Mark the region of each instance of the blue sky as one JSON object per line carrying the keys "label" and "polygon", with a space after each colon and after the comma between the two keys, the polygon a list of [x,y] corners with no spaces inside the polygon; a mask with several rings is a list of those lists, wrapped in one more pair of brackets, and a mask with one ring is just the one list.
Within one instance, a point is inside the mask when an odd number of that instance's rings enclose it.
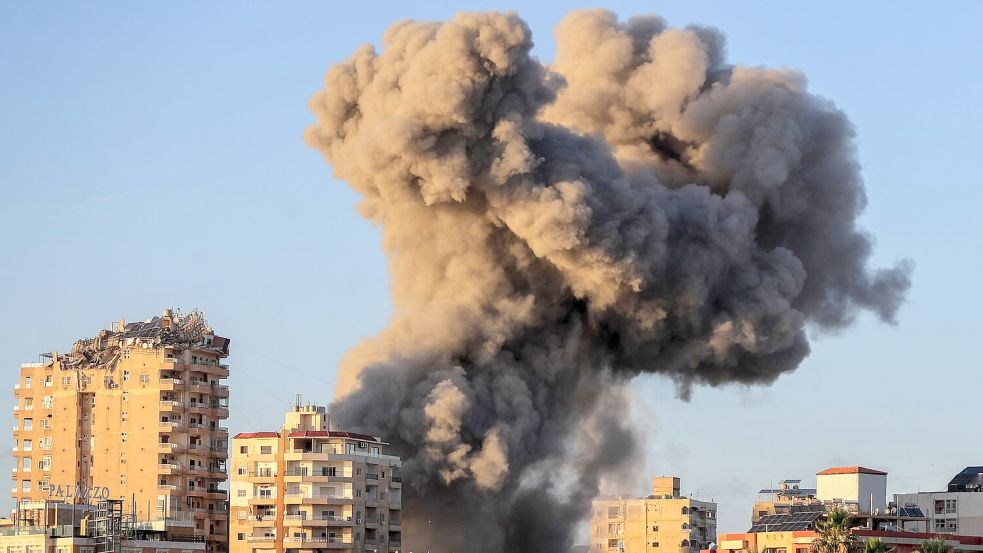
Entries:
{"label": "blue sky", "polygon": [[[21,362],[36,361],[38,352],[58,350],[122,317],[132,321],[158,314],[163,306],[204,309],[217,332],[232,337],[232,432],[274,428],[298,392],[317,402],[331,398],[336,363],[347,348],[386,325],[389,307],[384,259],[378,247],[378,231],[354,213],[355,197],[301,139],[312,117],[305,106],[327,69],[400,18],[443,19],[461,10],[517,9],[534,31],[537,55],[548,62],[553,56],[552,28],[570,8],[598,6],[584,3],[528,7],[506,2],[474,2],[453,8],[434,2],[155,3],[33,3],[0,1],[0,310],[0,363],[11,388]],[[862,222],[877,239],[876,261],[883,265],[908,257],[916,262],[913,290],[894,328],[865,317],[838,335],[814,336],[812,356],[795,372],[768,388],[697,389],[688,404],[675,398],[670,384],[655,377],[635,381],[636,411],[649,455],[645,474],[671,473],[683,476],[683,489],[720,502],[720,531],[745,531],[755,491],[785,477],[813,482],[815,471],[836,464],[861,464],[889,470],[889,492],[938,489],[962,466],[983,463],[983,422],[977,397],[983,377],[979,351],[983,302],[976,288],[983,279],[983,178],[978,168],[983,60],[977,38],[983,3],[856,3],[610,2],[603,5],[623,16],[657,12],[676,26],[694,22],[719,26],[728,36],[731,62],[797,68],[808,74],[811,90],[834,100],[856,123],[870,204]],[[9,393],[0,400],[0,411],[13,412]]]}

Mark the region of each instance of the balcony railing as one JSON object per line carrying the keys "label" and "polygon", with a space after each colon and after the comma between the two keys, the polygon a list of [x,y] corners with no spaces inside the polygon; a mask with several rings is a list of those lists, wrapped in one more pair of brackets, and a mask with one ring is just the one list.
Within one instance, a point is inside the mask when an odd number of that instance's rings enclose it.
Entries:
{"label": "balcony railing", "polygon": [[351,516],[327,515],[320,515],[308,516],[303,513],[298,514],[294,513],[284,515],[284,520],[319,521],[348,522],[353,520]]}
{"label": "balcony railing", "polygon": [[299,493],[296,492],[292,493],[286,493],[284,496],[285,499],[353,499],[352,494],[327,494]]}
{"label": "balcony railing", "polygon": [[284,538],[284,542],[299,543],[334,543],[349,544],[353,543],[351,536],[322,537],[310,536],[288,536]]}

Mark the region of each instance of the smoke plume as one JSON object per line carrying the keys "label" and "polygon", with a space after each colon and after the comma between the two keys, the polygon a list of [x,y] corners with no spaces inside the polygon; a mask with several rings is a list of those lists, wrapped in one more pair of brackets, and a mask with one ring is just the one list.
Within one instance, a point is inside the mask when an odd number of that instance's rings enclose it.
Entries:
{"label": "smoke plume", "polygon": [[694,384],[766,384],[796,367],[810,351],[805,329],[842,329],[863,308],[892,323],[909,285],[910,264],[870,271],[871,240],[855,223],[866,202],[850,121],[829,102],[807,92],[805,77],[793,71],[727,65],[722,34],[707,27],[668,28],[659,17],[635,17],[624,24],[605,11],[572,12],[558,27],[556,64],[549,68],[531,56],[531,31],[515,14],[460,14],[447,23],[400,22],[385,32],[380,52],[368,45],[331,69],[311,104],[317,120],[307,133],[308,143],[323,153],[337,175],[361,195],[360,213],[381,226],[395,312],[386,330],[354,348],[343,362],[333,418],[338,425],[387,437],[404,459],[404,547],[410,549],[480,553],[567,552],[573,527],[585,516],[602,477],[631,464],[637,452],[626,421],[623,387],[642,372],[670,377],[685,397]]}

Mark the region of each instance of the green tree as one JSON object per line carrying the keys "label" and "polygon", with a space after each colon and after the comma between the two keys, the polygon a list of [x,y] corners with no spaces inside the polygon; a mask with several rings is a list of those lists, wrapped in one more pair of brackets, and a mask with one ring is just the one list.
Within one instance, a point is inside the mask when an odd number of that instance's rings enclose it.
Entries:
{"label": "green tree", "polygon": [[951,549],[942,538],[937,538],[923,541],[920,550],[921,553],[948,553]]}
{"label": "green tree", "polygon": [[813,541],[812,548],[813,553],[849,553],[857,539],[850,533],[851,516],[842,507],[835,507],[826,513],[825,517],[816,523],[817,538]]}
{"label": "green tree", "polygon": [[888,545],[878,538],[868,538],[864,544],[864,553],[891,553],[896,548],[888,546]]}

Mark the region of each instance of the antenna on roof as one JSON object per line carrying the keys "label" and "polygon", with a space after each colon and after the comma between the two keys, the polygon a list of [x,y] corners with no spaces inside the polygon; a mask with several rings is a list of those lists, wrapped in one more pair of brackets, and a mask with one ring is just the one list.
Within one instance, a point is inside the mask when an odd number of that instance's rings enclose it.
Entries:
{"label": "antenna on roof", "polygon": [[302,406],[302,395],[300,394],[296,394],[295,406],[298,411]]}

